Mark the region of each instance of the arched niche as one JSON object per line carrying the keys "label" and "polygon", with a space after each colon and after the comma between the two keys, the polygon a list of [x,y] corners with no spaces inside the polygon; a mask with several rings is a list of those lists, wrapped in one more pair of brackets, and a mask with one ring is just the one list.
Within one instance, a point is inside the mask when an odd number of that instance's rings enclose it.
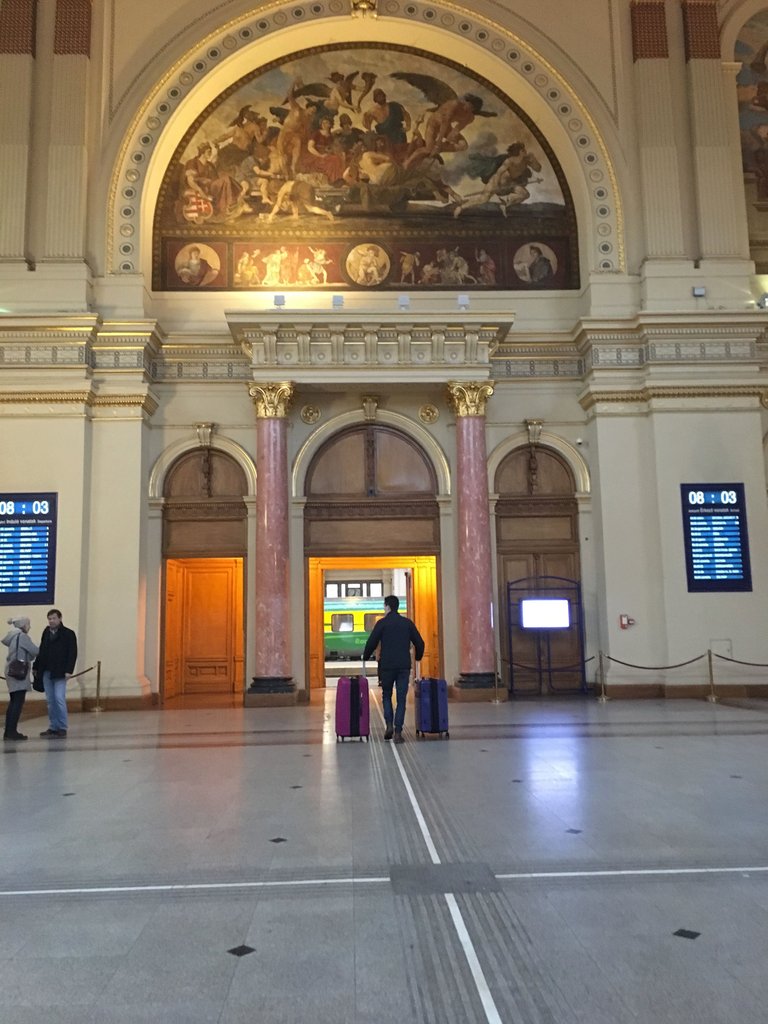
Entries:
{"label": "arched niche", "polygon": [[435,554],[439,552],[439,511],[436,499],[437,479],[429,458],[412,437],[388,425],[368,422],[348,426],[326,440],[311,458],[305,477],[305,551],[308,555]]}
{"label": "arched niche", "polygon": [[207,446],[200,446],[179,456],[166,473],[163,486],[163,557],[216,557],[228,555],[246,556],[247,551],[247,511],[244,497],[248,491],[246,475],[236,460],[226,453]]}

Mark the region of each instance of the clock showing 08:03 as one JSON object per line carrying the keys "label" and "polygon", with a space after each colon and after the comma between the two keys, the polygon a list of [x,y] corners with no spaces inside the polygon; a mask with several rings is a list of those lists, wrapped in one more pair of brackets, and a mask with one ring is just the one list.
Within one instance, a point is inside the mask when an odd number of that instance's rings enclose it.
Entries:
{"label": "clock showing 08:03", "polygon": [[680,484],[688,588],[689,592],[752,591],[744,484],[740,483]]}
{"label": "clock showing 08:03", "polygon": [[37,493],[23,492],[0,493],[0,605],[13,606],[49,604],[54,603],[57,512],[57,494],[52,492]]}

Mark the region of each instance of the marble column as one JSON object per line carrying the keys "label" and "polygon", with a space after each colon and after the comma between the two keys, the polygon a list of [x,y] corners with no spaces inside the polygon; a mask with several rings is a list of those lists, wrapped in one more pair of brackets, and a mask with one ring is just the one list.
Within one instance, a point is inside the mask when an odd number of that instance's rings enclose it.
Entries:
{"label": "marble column", "polygon": [[254,401],[257,419],[256,442],[257,483],[256,570],[253,616],[254,660],[255,673],[248,694],[293,694],[296,688],[291,672],[289,541],[289,494],[287,452],[287,415],[294,389],[290,382],[251,384],[248,391]]}
{"label": "marble column", "polygon": [[485,411],[488,398],[494,393],[493,382],[477,383],[450,382],[447,391],[449,401],[456,415],[458,534],[458,602],[460,625],[460,675],[456,683],[457,688],[469,690],[494,686],[495,676],[495,649],[492,604],[493,600],[489,503],[485,427]]}

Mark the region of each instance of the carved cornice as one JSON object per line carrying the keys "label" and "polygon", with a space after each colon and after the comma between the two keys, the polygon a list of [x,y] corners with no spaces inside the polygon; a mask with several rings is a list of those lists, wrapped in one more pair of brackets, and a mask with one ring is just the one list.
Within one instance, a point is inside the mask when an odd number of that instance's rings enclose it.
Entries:
{"label": "carved cornice", "polygon": [[374,320],[362,317],[350,318],[342,322],[296,319],[291,321],[262,318],[257,322],[249,315],[230,313],[227,317],[233,337],[250,360],[254,374],[290,372],[291,378],[300,383],[311,383],[326,375],[337,379],[339,372],[353,374],[358,378],[364,371],[369,378],[418,377],[435,381],[448,380],[460,366],[465,374],[475,372],[486,376],[492,351],[506,338],[511,326],[509,316],[502,322],[437,322],[431,317],[402,319],[402,315]]}
{"label": "carved cornice", "polygon": [[446,392],[449,404],[458,418],[485,416],[487,402],[494,392],[494,382],[477,383],[471,382],[458,382],[454,381],[447,384]]}
{"label": "carved cornice", "polygon": [[294,395],[294,385],[290,382],[255,384],[249,384],[248,392],[254,402],[257,418],[261,419],[286,417]]}
{"label": "carved cornice", "polygon": [[709,386],[673,386],[653,385],[639,389],[607,391],[591,391],[581,397],[579,401],[583,409],[588,410],[599,404],[641,404],[660,399],[674,400],[757,398],[764,406],[768,390],[757,385]]}
{"label": "carved cornice", "polygon": [[0,404],[6,405],[19,404],[71,404],[82,405],[88,408],[98,408],[125,407],[140,408],[152,416],[160,404],[151,394],[95,394],[89,391],[49,392],[43,391],[27,392],[10,392],[0,393]]}

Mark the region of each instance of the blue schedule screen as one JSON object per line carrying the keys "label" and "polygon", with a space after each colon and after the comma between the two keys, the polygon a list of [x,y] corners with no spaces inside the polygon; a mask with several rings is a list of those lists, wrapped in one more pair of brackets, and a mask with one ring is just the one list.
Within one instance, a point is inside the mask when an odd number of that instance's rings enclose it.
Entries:
{"label": "blue schedule screen", "polygon": [[688,588],[689,592],[752,591],[744,486],[740,483],[681,484],[681,493]]}
{"label": "blue schedule screen", "polygon": [[0,605],[23,605],[52,604],[54,599],[57,510],[57,493],[22,493],[0,493]]}

